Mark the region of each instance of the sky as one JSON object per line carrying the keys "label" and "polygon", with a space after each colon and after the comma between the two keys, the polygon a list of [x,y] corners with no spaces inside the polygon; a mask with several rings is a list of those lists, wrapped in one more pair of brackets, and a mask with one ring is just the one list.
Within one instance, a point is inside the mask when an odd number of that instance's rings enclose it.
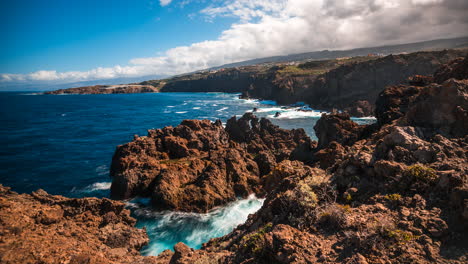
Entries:
{"label": "sky", "polygon": [[463,0],[224,0],[59,0],[17,0],[0,2],[2,42],[0,52],[0,87],[16,84],[54,84],[141,77],[146,76],[168,76],[250,59],[327,49],[345,49],[403,43],[468,35],[468,1]]}

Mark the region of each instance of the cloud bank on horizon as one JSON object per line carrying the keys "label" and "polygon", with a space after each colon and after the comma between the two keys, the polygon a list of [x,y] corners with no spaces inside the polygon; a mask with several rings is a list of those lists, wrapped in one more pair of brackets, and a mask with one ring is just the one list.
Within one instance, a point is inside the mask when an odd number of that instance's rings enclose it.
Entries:
{"label": "cloud bank on horizon", "polygon": [[[214,1],[199,12],[210,22],[219,17],[234,17],[238,21],[233,24],[216,39],[173,48],[166,51],[162,56],[139,58],[135,58],[129,61],[129,65],[106,68],[97,68],[86,71],[75,71],[63,72],[44,70],[26,74],[0,74],[0,82],[7,83],[19,82],[32,83],[50,82],[61,83],[154,75],[173,75],[256,58],[313,51],[325,49],[344,49],[419,41],[432,39],[465,36],[468,32],[468,1],[464,0],[292,0],[230,0],[226,1]],[[160,0],[161,7],[171,5],[172,0]]]}

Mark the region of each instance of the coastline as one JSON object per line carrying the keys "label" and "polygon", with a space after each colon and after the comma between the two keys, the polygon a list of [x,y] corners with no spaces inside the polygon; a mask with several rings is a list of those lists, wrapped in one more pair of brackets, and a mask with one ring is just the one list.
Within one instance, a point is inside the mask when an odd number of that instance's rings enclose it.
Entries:
{"label": "coastline", "polygon": [[[266,119],[257,119],[251,112],[238,119],[233,116],[224,127],[218,122],[186,120],[179,126],[149,131],[147,136],[136,136],[133,141],[117,148],[111,172],[115,179],[111,187],[116,199],[143,196],[151,197],[158,210],[172,209],[193,212],[203,212],[233,200],[237,196],[247,196],[253,193],[266,198],[263,206],[232,232],[222,237],[212,239],[196,251],[181,243],[176,244],[173,251],[165,251],[156,257],[141,257],[136,251],[148,241],[133,227],[134,221],[120,202],[96,198],[72,199],[49,195],[42,191],[27,195],[18,195],[3,187],[0,211],[10,223],[3,232],[9,239],[0,243],[0,249],[16,249],[16,236],[26,235],[21,243],[35,248],[37,254],[19,256],[3,254],[2,258],[13,263],[23,257],[50,263],[60,259],[94,263],[100,262],[92,257],[100,251],[99,257],[108,258],[117,263],[135,262],[160,263],[192,263],[196,261],[210,263],[274,262],[281,263],[328,262],[376,263],[380,262],[463,263],[468,259],[466,238],[461,235],[466,231],[467,207],[467,162],[468,104],[466,96],[468,87],[468,56],[445,65],[431,76],[413,78],[406,84],[389,86],[379,94],[376,104],[377,123],[370,125],[358,125],[345,113],[324,114],[314,126],[319,142],[309,140],[304,131],[279,129]],[[52,230],[69,242],[75,240],[59,230],[65,223],[83,227],[77,254],[65,256],[66,245],[41,244],[37,238],[49,241]],[[23,214],[30,214],[25,227],[14,228]],[[41,254],[51,248],[61,249],[47,259]],[[139,234],[137,239],[127,239],[133,234]],[[11,213],[12,208],[18,208],[18,213]],[[38,231],[33,237],[27,234]]]}
{"label": "coastline", "polygon": [[[293,66],[289,65],[269,66],[262,65],[239,67],[191,74],[160,80],[151,80],[133,84],[121,85],[117,88],[110,88],[102,85],[63,89],[48,92],[44,94],[63,94],[67,93],[90,94],[162,92],[211,92],[242,93],[241,97],[245,99],[273,100],[280,105],[292,105],[302,101],[315,109],[322,109],[329,112],[338,109],[349,112],[353,116],[359,117],[372,116],[375,108],[374,103],[378,95],[386,86],[402,83],[409,77],[417,74],[422,75],[432,74],[438,67],[458,57],[466,55],[468,50],[453,50],[417,52],[408,54],[390,55],[383,57],[356,57],[343,60],[338,59],[307,62],[303,62]],[[375,71],[375,69],[387,69],[383,72]]]}

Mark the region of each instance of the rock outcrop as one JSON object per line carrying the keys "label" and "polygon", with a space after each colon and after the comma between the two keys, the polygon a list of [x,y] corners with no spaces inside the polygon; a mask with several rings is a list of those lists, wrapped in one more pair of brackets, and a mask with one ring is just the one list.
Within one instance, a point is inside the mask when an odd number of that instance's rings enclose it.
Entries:
{"label": "rock outcrop", "polygon": [[111,190],[111,197],[119,199],[126,199],[138,196],[151,197],[154,207],[161,210],[176,210],[196,212],[204,212],[208,210],[234,200],[238,197],[245,197],[252,193],[262,196],[264,192],[261,182],[262,177],[270,172],[278,162],[288,158],[293,150],[299,145],[312,145],[311,141],[302,129],[292,130],[281,129],[266,119],[258,120],[252,113],[248,113],[238,119],[234,117],[228,120],[225,129],[219,120],[214,123],[208,120],[185,120],[178,126],[149,131],[148,136],[138,137],[132,142],[118,147],[114,155],[111,168],[111,175],[113,179]]}
{"label": "rock outcrop", "polygon": [[335,108],[345,110],[354,116],[369,116],[373,115],[374,106],[368,102],[375,102],[379,94],[387,85],[395,85],[403,82],[409,77],[417,74],[422,75],[430,75],[442,65],[447,63],[458,57],[466,55],[466,51],[452,50],[430,52],[418,52],[409,54],[391,55],[381,58],[352,63],[344,64],[338,67],[331,68],[320,74],[292,75],[268,75],[268,81],[256,81],[244,92],[245,96],[274,100],[282,104],[289,104],[299,101],[309,104],[312,108],[330,111]]}
{"label": "rock outcrop", "polygon": [[[298,161],[285,160],[277,164],[262,180],[267,195],[263,207],[243,224],[226,236],[210,240],[200,250],[192,252],[180,245],[176,249],[186,256],[185,260],[191,262],[207,260],[201,257],[187,257],[196,255],[215,254],[219,262],[230,263],[466,263],[468,259],[468,242],[465,234],[468,230],[468,151],[466,123],[459,116],[467,110],[468,76],[461,76],[463,80],[449,79],[439,84],[429,82],[430,78],[415,77],[410,85],[389,86],[382,94],[378,124],[365,127],[350,124],[349,117],[343,114],[325,115],[315,128],[318,135],[330,131],[329,135],[324,136],[316,149],[312,149],[311,154],[329,158],[326,162],[312,158],[307,165]],[[431,118],[422,118],[423,111]],[[407,94],[411,95],[409,99],[401,98]]]}
{"label": "rock outcrop", "polygon": [[99,85],[82,87],[63,89],[53,91],[45,92],[45,94],[57,95],[62,94],[116,94],[139,93],[150,93],[159,92],[159,86],[148,85],[130,84],[125,85]]}
{"label": "rock outcrop", "polygon": [[94,198],[72,199],[49,195],[41,191],[28,195],[19,195],[0,186],[0,259],[5,263],[61,263],[274,263],[468,263],[468,257],[468,152],[468,132],[466,119],[468,108],[468,76],[455,73],[459,68],[450,63],[442,78],[417,76],[405,84],[390,86],[380,93],[376,108],[378,121],[375,125],[360,126],[352,122],[347,114],[324,115],[315,127],[320,143],[311,142],[302,130],[286,130],[278,128],[265,119],[259,120],[251,114],[229,120],[224,129],[220,121],[185,120],[179,126],[149,131],[146,137],[135,137],[134,141],[118,147],[113,159],[111,171],[114,178],[111,194],[117,198],[128,198],[136,195],[151,196],[156,208],[202,212],[248,193],[256,193],[266,198],[263,206],[244,223],[226,236],[210,240],[197,251],[181,243],[155,257],[141,257],[135,251],[148,241],[142,230],[133,229],[134,221],[120,202]]}
{"label": "rock outcrop", "polygon": [[0,185],[0,262],[5,264],[14,263],[48,263],[52,264],[61,263],[91,264],[104,263],[142,263],[157,263],[154,257],[142,257],[138,251],[149,242],[145,230],[134,228],[135,221],[130,215],[130,211],[124,208],[124,203],[107,199],[88,198],[71,199],[60,196],[49,195],[44,190],[39,190],[31,194],[19,194],[12,191],[8,188]]}
{"label": "rock outcrop", "polygon": [[468,74],[468,56],[463,57],[465,58],[459,58],[448,63],[438,69],[434,74],[434,81],[439,84],[442,83],[447,80],[452,78],[462,80],[460,79],[465,79]]}
{"label": "rock outcrop", "polygon": [[321,149],[325,148],[329,146],[331,142],[337,142],[343,145],[351,145],[355,143],[361,136],[364,127],[360,126],[356,123],[350,120],[350,115],[346,113],[338,113],[336,114],[322,114],[322,117],[319,119],[314,127],[315,132],[318,139],[318,148]]}

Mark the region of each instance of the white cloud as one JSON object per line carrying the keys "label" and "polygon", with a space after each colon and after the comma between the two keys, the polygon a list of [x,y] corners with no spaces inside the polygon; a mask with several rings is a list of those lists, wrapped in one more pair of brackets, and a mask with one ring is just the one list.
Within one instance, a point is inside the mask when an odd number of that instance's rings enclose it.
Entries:
{"label": "white cloud", "polygon": [[160,5],[163,6],[169,5],[172,1],[173,0],[160,0]]}
{"label": "white cloud", "polygon": [[444,0],[411,0],[412,3],[416,5],[421,5],[436,4],[444,2]]}
{"label": "white cloud", "polygon": [[[150,75],[167,75],[178,74],[234,62],[256,58],[326,49],[341,49],[407,42],[465,35],[468,31],[468,20],[466,16],[468,4],[465,0],[338,0],[232,0],[228,1],[216,1],[199,12],[211,21],[224,16],[234,17],[238,19],[230,28],[222,32],[217,39],[200,42],[187,46],[175,47],[158,56],[132,59],[127,66],[117,66],[110,68],[99,68],[84,72],[72,72],[40,71],[29,74],[0,74],[0,80],[4,82],[21,81],[59,81],[63,82],[106,79],[121,77],[134,77]],[[165,0],[164,4],[171,1]]]}

